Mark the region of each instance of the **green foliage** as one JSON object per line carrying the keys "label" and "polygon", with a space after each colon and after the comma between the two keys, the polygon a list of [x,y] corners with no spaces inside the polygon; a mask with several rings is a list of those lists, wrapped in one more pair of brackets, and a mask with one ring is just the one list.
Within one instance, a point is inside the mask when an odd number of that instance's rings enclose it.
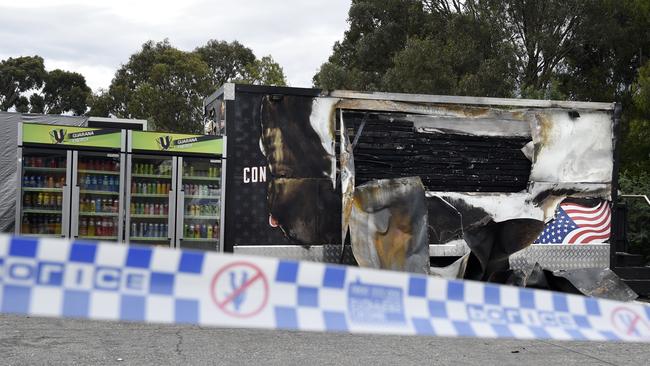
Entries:
{"label": "green foliage", "polygon": [[86,84],[85,78],[80,74],[57,69],[49,72],[45,71],[43,59],[38,56],[26,56],[28,57],[10,58],[0,62],[0,110],[8,110],[14,107],[17,112],[45,113],[58,114],[69,112],[80,115],[86,112],[87,107],[86,100],[91,96],[91,90]]}
{"label": "green foliage", "polygon": [[213,85],[219,86],[229,81],[245,79],[248,74],[247,67],[256,61],[256,57],[251,49],[244,46],[236,41],[229,43],[224,41],[210,40],[204,46],[198,47],[195,51],[208,66],[211,80]]}
{"label": "green foliage", "polygon": [[0,110],[6,111],[18,104],[21,109],[25,108],[26,98],[21,98],[21,94],[42,87],[46,73],[43,59],[38,56],[25,56],[27,57],[9,58],[0,62]]}
{"label": "green foliage", "polygon": [[286,85],[286,80],[281,67],[269,55],[258,60],[250,49],[237,42],[230,43],[213,40],[191,52],[182,51],[172,46],[167,39],[161,42],[150,41],[143,44],[142,49],[130,57],[129,61],[118,70],[108,90],[102,90],[89,99],[92,107],[89,114],[93,116],[105,116],[112,115],[122,118],[133,118],[148,119],[151,129],[176,132],[195,133],[203,133],[203,119],[202,100],[224,83],[232,81],[247,83],[271,85]]}
{"label": "green foliage", "polygon": [[330,89],[378,90],[382,88],[382,79],[387,69],[393,65],[393,58],[395,54],[403,49],[408,38],[419,35],[424,37],[424,14],[421,6],[418,2],[410,0],[353,0],[349,13],[348,21],[350,28],[345,32],[344,39],[334,45],[333,52],[327,63],[321,66],[321,71],[314,76],[314,84],[318,87]]}
{"label": "green foliage", "polygon": [[[650,230],[647,229],[650,227],[650,207],[645,200],[637,198],[621,198],[627,204],[628,210],[628,217],[627,221],[628,227],[628,238],[630,242],[631,251],[636,253],[643,254],[650,262]],[[619,180],[621,193],[629,195],[650,195],[650,174],[646,171],[635,173],[624,171],[620,176]]]}
{"label": "green foliage", "polygon": [[282,67],[274,61],[272,57],[268,55],[259,60],[255,60],[247,65],[245,69],[247,73],[240,79],[235,79],[236,82],[247,84],[260,85],[282,86],[286,86],[286,79],[284,75]]}
{"label": "green foliage", "polygon": [[108,90],[92,98],[93,105],[89,115],[105,116],[109,113],[121,118],[136,118],[147,119],[154,129],[179,132],[202,133],[203,123],[202,99],[213,90],[208,66],[197,53],[178,50],[166,40],[156,43],[150,41],[143,44],[142,49],[130,57],[129,61],[118,70]]}
{"label": "green foliage", "polygon": [[47,74],[42,92],[43,101],[32,99],[32,111],[43,108],[43,112],[53,114],[61,114],[70,111],[77,115],[81,115],[85,113],[87,108],[87,100],[91,94],[91,90],[86,84],[85,78],[81,74],[74,72],[69,72],[57,69]]}

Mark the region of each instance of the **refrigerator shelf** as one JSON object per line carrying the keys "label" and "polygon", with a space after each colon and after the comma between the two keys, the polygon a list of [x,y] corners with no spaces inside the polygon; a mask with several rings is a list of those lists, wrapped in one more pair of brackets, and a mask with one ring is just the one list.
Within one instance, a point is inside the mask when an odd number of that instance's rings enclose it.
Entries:
{"label": "refrigerator shelf", "polygon": [[167,194],[150,194],[138,193],[134,193],[133,192],[132,197],[151,197],[166,198],[170,196]]}
{"label": "refrigerator shelf", "polygon": [[185,175],[181,178],[183,178],[183,180],[190,180],[209,181],[220,181],[221,179],[220,177],[216,177],[198,176],[189,176]]}
{"label": "refrigerator shelf", "polygon": [[104,195],[119,196],[120,193],[118,192],[110,191],[90,190],[80,190],[80,193],[83,194],[87,194]]}
{"label": "refrigerator shelf", "polygon": [[22,168],[26,171],[43,172],[65,172],[67,168],[59,168],[39,167],[33,167],[25,166]]}
{"label": "refrigerator shelf", "polygon": [[172,177],[171,175],[167,175],[149,174],[132,174],[132,177],[141,178],[146,178],[171,179]]}
{"label": "refrigerator shelf", "polygon": [[116,240],[117,238],[117,236],[78,236],[79,239],[86,239],[103,240]]}
{"label": "refrigerator shelf", "polygon": [[209,199],[216,200],[220,199],[220,196],[199,195],[198,195],[185,195],[185,199]]}
{"label": "refrigerator shelf", "polygon": [[167,219],[168,217],[168,215],[157,215],[139,214],[132,214],[131,217],[134,218],[156,219]]}
{"label": "refrigerator shelf", "polygon": [[79,173],[89,174],[106,175],[120,175],[120,172],[118,171],[113,171],[95,170],[78,170]]}
{"label": "refrigerator shelf", "polygon": [[27,208],[22,210],[25,213],[32,213],[51,214],[55,214],[60,215],[62,214],[61,210],[57,210],[39,209],[31,209]]}
{"label": "refrigerator shelf", "polygon": [[186,220],[187,219],[196,220],[217,220],[220,218],[217,216],[209,216],[191,215],[185,215]]}
{"label": "refrigerator shelf", "polygon": [[80,211],[79,214],[81,216],[93,216],[110,217],[114,217],[118,216],[118,213],[110,212],[88,212]]}
{"label": "refrigerator shelf", "polygon": [[43,234],[25,233],[21,233],[20,236],[27,237],[47,237],[56,238],[60,238],[63,236],[60,234]]}
{"label": "refrigerator shelf", "polygon": [[217,238],[183,238],[182,240],[186,242],[219,242],[219,239]]}
{"label": "refrigerator shelf", "polygon": [[133,236],[129,238],[129,241],[154,241],[158,242],[163,241],[169,241],[169,238],[165,237],[133,237]]}
{"label": "refrigerator shelf", "polygon": [[26,192],[62,192],[62,188],[46,188],[28,187],[22,187],[22,190]]}

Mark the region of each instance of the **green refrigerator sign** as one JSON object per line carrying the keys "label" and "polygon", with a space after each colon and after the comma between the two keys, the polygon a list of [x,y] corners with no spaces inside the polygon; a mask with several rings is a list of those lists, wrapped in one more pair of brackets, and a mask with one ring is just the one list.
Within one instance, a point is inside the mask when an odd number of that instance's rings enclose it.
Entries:
{"label": "green refrigerator sign", "polygon": [[121,130],[79,127],[73,126],[47,125],[28,123],[22,123],[22,139],[23,143],[32,143],[58,145],[86,146],[91,147],[114,148],[119,149],[121,146]]}
{"label": "green refrigerator sign", "polygon": [[167,152],[213,154],[221,155],[223,151],[223,142],[221,137],[208,135],[193,135],[168,133],[133,131],[132,134],[131,146],[132,150],[166,151]]}

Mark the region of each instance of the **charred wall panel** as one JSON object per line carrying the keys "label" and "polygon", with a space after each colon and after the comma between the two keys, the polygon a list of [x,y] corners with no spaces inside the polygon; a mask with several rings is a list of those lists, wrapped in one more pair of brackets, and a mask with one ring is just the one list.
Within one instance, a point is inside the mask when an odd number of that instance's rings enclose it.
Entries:
{"label": "charred wall panel", "polygon": [[234,101],[229,101],[226,107],[227,121],[227,170],[225,251],[231,251],[234,245],[257,245],[340,244],[340,219],[341,205],[340,191],[335,190],[332,179],[322,171],[332,164],[322,150],[322,142],[310,124],[310,116],[314,97],[309,95],[284,95],[261,92],[237,92]]}
{"label": "charred wall panel", "polygon": [[[228,137],[227,145],[226,190],[225,235],[224,242],[226,251],[232,251],[233,245],[248,245],[293,244],[283,234],[280,229],[269,226],[269,208],[267,202],[268,178],[268,172],[265,181],[260,173],[260,169],[267,169],[267,160],[260,150],[261,125],[259,120],[261,104],[265,94],[249,93],[237,93],[235,101],[228,101],[226,108],[227,131]],[[252,169],[256,169],[257,180],[253,182]],[[249,175],[244,177],[245,171]]]}
{"label": "charred wall panel", "polygon": [[412,122],[405,119],[402,114],[392,113],[365,113],[347,112],[344,116],[350,137],[353,141],[365,117],[365,122],[354,151],[356,178],[355,184],[359,185],[371,180],[416,176],[420,176],[427,191],[482,192],[518,192],[526,189],[531,169],[531,163],[520,150],[531,139],[524,137],[510,137],[476,136],[448,133],[421,133],[416,131]]}

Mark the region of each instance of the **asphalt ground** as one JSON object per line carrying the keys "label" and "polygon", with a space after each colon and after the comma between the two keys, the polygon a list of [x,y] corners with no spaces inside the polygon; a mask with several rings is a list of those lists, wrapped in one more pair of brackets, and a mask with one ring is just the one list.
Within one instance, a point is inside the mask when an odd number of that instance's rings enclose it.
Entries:
{"label": "asphalt ground", "polygon": [[0,365],[43,365],[47,364],[100,365],[360,365],[560,365],[650,365],[650,346],[646,344],[472,339],[336,334],[238,329],[205,328],[196,326],[177,326],[39,318],[0,314]]}

